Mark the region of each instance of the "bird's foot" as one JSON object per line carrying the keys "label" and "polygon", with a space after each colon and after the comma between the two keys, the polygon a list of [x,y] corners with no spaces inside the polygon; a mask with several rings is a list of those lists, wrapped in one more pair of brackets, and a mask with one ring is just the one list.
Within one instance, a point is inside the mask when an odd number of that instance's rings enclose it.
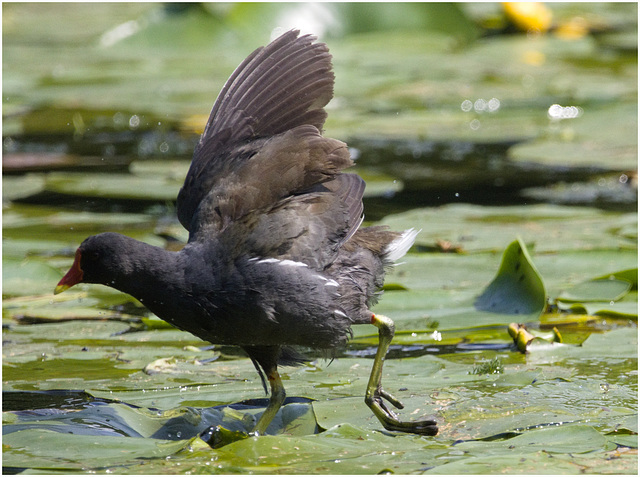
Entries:
{"label": "bird's foot", "polygon": [[200,438],[208,444],[211,448],[216,449],[236,441],[242,440],[252,436],[252,433],[248,433],[240,431],[232,431],[222,426],[218,425],[216,426],[212,426],[206,429],[200,434]]}
{"label": "bird's foot", "polygon": [[417,421],[401,421],[395,413],[389,409],[383,400],[384,399],[399,409],[404,409],[404,404],[382,388],[378,388],[371,397],[367,397],[366,402],[372,411],[387,430],[394,431],[407,432],[424,435],[435,436],[438,432],[437,422],[429,419]]}
{"label": "bird's foot", "polygon": [[383,362],[395,332],[395,326],[392,320],[385,316],[372,314],[371,323],[379,329],[379,344],[374,361],[366,392],[365,402],[387,430],[416,433],[417,434],[433,436],[438,432],[437,423],[433,420],[411,421],[401,421],[395,413],[389,409],[383,400],[384,399],[400,410],[405,406],[392,395],[384,390],[381,385]]}

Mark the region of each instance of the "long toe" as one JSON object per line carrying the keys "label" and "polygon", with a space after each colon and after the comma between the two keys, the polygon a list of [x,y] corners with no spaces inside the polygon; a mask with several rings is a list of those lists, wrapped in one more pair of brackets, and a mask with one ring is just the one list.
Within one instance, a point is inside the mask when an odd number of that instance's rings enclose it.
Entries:
{"label": "long toe", "polygon": [[438,431],[438,427],[436,421],[432,420],[422,420],[424,421],[408,422],[411,426],[410,432],[417,434],[425,435],[429,436],[433,436],[437,435]]}
{"label": "long toe", "polygon": [[437,423],[433,420],[411,421],[388,420],[382,422],[385,428],[392,431],[408,432],[416,434],[431,436],[437,435],[438,431]]}
{"label": "long toe", "polygon": [[384,389],[380,388],[379,390],[378,388],[378,395],[388,401],[398,409],[404,409],[404,405],[402,402],[386,391]]}
{"label": "long toe", "polygon": [[438,433],[438,429],[436,421],[430,419],[418,421],[401,421],[395,413],[388,409],[379,395],[372,398],[366,398],[365,401],[375,415],[386,429],[392,431],[406,432],[424,435],[434,436]]}

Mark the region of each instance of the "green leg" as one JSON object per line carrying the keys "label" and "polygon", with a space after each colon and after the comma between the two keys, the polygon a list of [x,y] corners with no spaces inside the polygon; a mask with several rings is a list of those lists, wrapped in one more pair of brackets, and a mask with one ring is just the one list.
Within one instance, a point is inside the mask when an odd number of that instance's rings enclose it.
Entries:
{"label": "green leg", "polygon": [[271,389],[271,394],[269,403],[267,407],[253,430],[253,435],[264,435],[268,427],[282,405],[286,397],[286,393],[282,382],[276,367],[275,366],[266,373]]}
{"label": "green leg", "polygon": [[395,329],[393,321],[384,315],[372,315],[371,323],[379,329],[379,346],[374,361],[366,392],[365,401],[386,429],[393,431],[398,431],[435,436],[438,431],[437,424],[434,420],[412,421],[400,421],[395,413],[389,409],[383,401],[383,398],[400,410],[404,407],[400,401],[382,389],[381,380],[384,360],[394,335]]}

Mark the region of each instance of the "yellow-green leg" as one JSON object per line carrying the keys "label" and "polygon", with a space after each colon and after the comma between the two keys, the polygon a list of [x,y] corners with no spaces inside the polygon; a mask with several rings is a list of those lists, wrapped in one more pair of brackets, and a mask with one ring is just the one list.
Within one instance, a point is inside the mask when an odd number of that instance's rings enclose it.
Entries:
{"label": "yellow-green leg", "polygon": [[286,393],[282,382],[276,367],[274,367],[267,372],[267,376],[270,386],[271,394],[269,403],[253,430],[253,434],[258,435],[263,435],[284,402],[286,397]]}
{"label": "yellow-green leg", "polygon": [[383,398],[399,409],[403,409],[403,404],[397,399],[382,388],[381,383],[382,372],[384,360],[395,332],[395,326],[392,320],[382,315],[372,315],[371,323],[379,329],[379,344],[374,361],[365,396],[365,402],[387,430],[398,431],[435,436],[438,431],[437,424],[434,420],[411,421],[400,421],[395,413],[389,409],[383,401]]}

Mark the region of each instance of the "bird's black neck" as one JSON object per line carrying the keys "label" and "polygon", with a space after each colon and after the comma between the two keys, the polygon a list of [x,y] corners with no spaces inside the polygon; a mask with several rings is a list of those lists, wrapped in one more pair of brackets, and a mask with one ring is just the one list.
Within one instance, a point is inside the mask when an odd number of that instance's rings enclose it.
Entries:
{"label": "bird's black neck", "polygon": [[104,283],[136,298],[142,303],[153,311],[156,306],[167,300],[173,295],[175,290],[184,286],[184,269],[180,252],[173,252],[135,240],[133,249],[120,261],[121,267],[117,278],[111,283]]}

